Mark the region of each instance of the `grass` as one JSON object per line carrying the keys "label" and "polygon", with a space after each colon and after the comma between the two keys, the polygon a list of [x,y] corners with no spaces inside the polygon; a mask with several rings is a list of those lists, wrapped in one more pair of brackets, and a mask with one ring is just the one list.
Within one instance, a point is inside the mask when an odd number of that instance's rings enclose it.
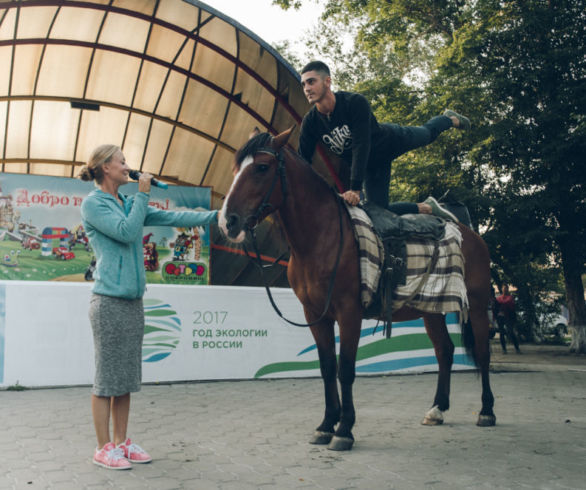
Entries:
{"label": "grass", "polygon": [[[92,253],[86,251],[80,244],[73,248],[75,258],[68,260],[60,260],[52,256],[41,256],[41,249],[33,250],[24,250],[19,242],[8,241],[4,241],[0,243],[0,279],[19,280],[53,280],[65,276],[80,274],[84,274],[91,261]],[[5,265],[4,257],[8,255],[13,260],[15,256],[18,265],[13,267]],[[17,251],[21,252],[17,255]]]}
{"label": "grass", "polygon": [[[79,280],[83,282],[83,276],[91,261],[93,253],[87,251],[79,244],[72,248],[76,258],[68,260],[60,260],[52,256],[41,256],[41,249],[33,250],[24,250],[19,242],[11,241],[0,241],[0,280],[15,280],[48,281],[73,276],[81,276]],[[172,260],[172,251],[168,248],[162,247],[157,249],[160,266]],[[160,272],[150,272],[146,272],[147,284],[165,283]],[[16,257],[18,265],[13,267],[5,265],[3,260],[6,255],[12,258]],[[205,262],[210,255],[202,250],[201,259]],[[17,250],[21,253],[16,254]],[[57,240],[54,245],[57,246]]]}
{"label": "grass", "polygon": [[23,391],[28,390],[28,388],[24,386],[20,385],[18,382],[14,385],[8,386],[6,389],[6,391]]}

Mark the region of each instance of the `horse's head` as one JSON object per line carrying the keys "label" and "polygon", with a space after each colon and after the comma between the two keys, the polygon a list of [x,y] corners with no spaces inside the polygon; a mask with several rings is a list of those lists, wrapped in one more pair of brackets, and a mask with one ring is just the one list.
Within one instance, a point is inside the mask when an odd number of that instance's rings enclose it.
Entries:
{"label": "horse's head", "polygon": [[267,133],[253,134],[250,140],[238,150],[235,156],[234,169],[234,179],[231,187],[225,198],[221,214],[219,225],[222,231],[231,241],[240,242],[244,241],[246,229],[252,229],[268,215],[278,209],[284,201],[286,196],[286,187],[285,166],[283,148],[287,142],[294,128],[293,127],[274,137]]}

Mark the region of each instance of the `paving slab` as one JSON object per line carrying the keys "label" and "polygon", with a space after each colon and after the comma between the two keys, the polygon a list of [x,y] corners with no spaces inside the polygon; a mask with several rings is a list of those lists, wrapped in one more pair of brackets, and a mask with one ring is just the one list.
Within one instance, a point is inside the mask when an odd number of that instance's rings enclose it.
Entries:
{"label": "paving slab", "polygon": [[499,345],[493,345],[492,377],[497,425],[486,429],[474,426],[480,407],[480,380],[474,372],[453,373],[451,405],[443,426],[429,427],[419,424],[435,392],[436,374],[358,377],[354,386],[357,417],[354,448],[349,452],[334,452],[306,443],[324,413],[322,386],[320,379],[292,379],[147,385],[133,396],[129,435],[149,451],[155,460],[149,465],[135,465],[131,471],[116,472],[92,465],[95,438],[90,410],[90,387],[81,387],[0,392],[0,489],[140,489],[339,489],[585,489],[584,464],[586,453],[586,357],[569,355],[563,346],[542,347],[522,345],[522,354],[501,355]]}

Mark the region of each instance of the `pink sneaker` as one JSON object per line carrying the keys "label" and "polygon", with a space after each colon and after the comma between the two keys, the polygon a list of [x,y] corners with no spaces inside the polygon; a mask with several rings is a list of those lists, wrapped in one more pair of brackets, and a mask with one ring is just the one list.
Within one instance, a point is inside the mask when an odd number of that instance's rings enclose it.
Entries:
{"label": "pink sneaker", "polygon": [[130,437],[124,442],[117,446],[118,449],[122,450],[125,458],[132,463],[150,463],[152,460],[151,456],[139,446],[136,444],[132,443]]}
{"label": "pink sneaker", "polygon": [[113,442],[109,442],[100,450],[96,448],[95,454],[93,459],[93,463],[102,467],[115,470],[124,470],[131,469],[131,464],[125,457],[123,450],[116,447]]}

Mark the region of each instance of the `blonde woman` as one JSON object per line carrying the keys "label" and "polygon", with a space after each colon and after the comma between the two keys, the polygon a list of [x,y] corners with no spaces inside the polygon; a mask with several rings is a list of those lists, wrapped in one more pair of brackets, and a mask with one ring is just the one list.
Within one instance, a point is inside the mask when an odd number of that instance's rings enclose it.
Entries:
{"label": "blonde woman", "polygon": [[[142,236],[144,225],[166,225],[178,227],[193,227],[217,222],[218,211],[200,212],[172,212],[159,210],[148,205],[152,175],[144,173],[140,176],[137,194],[129,197],[118,193],[119,187],[127,183],[130,169],[120,148],[114,145],[102,145],[95,149],[79,176],[84,181],[95,181],[96,187],[84,200],[81,207],[82,222],[97,260],[94,277],[95,281],[89,312],[90,321],[93,332],[95,356],[95,375],[91,405],[97,441],[93,462],[106,468],[119,470],[131,468],[131,463],[147,463],[152,460],[148,453],[130,439],[127,434],[130,406],[130,393],[139,391],[141,387],[141,353],[144,330],[144,315],[142,299],[146,282],[143,260]],[[110,437],[109,419],[112,419],[113,437]]]}

